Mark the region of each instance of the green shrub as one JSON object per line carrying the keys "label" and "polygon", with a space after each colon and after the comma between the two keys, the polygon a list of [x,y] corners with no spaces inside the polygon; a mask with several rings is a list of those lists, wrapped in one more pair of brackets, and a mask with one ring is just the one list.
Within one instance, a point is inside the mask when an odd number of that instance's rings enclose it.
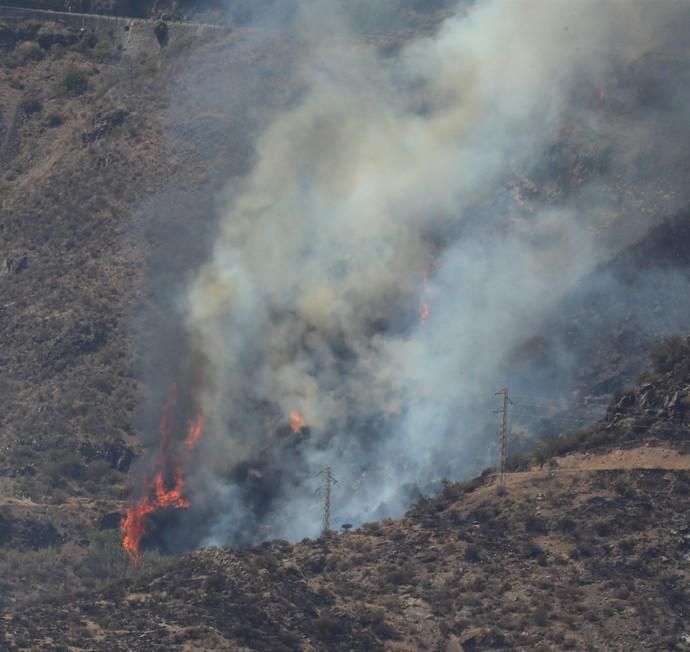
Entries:
{"label": "green shrub", "polygon": [[168,44],[169,36],[169,29],[167,23],[161,19],[156,22],[154,29],[154,33],[157,39],[159,44],[163,47]]}
{"label": "green shrub", "polygon": [[85,72],[76,66],[69,66],[60,77],[58,81],[58,92],[68,95],[77,96],[82,95],[88,88],[88,78]]}
{"label": "green shrub", "polygon": [[104,63],[112,60],[115,58],[116,52],[113,48],[108,45],[104,43],[100,43],[94,48],[93,52],[93,56],[96,61],[100,63]]}

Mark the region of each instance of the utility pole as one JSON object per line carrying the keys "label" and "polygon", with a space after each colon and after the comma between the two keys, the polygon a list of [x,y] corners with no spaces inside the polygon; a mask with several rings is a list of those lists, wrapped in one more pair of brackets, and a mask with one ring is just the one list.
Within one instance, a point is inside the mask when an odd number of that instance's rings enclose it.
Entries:
{"label": "utility pole", "polygon": [[507,387],[494,394],[503,397],[502,408],[496,411],[501,413],[501,421],[499,437],[499,444],[498,477],[498,488],[504,487],[505,478],[504,477],[506,455],[508,428],[508,406],[513,403],[509,396]]}
{"label": "utility pole", "polygon": [[322,534],[327,536],[330,531],[331,493],[333,483],[337,485],[337,481],[334,477],[330,465],[326,465],[323,470],[319,474],[319,476],[323,476],[324,480],[322,486],[317,489],[317,492],[322,491],[324,492],[323,523],[323,527]]}

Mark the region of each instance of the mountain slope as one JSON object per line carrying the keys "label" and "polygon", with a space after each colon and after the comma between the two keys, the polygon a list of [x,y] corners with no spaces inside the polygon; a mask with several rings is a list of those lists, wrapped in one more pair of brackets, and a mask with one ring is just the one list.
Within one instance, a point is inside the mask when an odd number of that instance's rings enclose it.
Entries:
{"label": "mountain slope", "polygon": [[553,459],[550,469],[511,475],[505,491],[499,493],[488,477],[464,484],[449,484],[437,498],[423,500],[401,520],[365,526],[360,530],[293,545],[276,541],[247,551],[204,550],[168,560],[165,570],[133,582],[116,582],[101,592],[41,603],[8,615],[0,624],[6,650],[19,650],[28,645],[65,646],[73,650],[236,649],[267,650],[458,650],[539,649],[680,650],[690,605],[690,534],[687,507],[690,490],[690,456],[668,449],[645,447],[621,454]]}
{"label": "mountain slope", "polygon": [[[664,341],[652,355],[655,367],[636,386],[618,392],[604,418],[589,428],[548,440],[533,454],[512,457],[506,492],[498,492],[489,473],[465,484],[449,483],[439,497],[424,499],[403,518],[300,544],[273,542],[248,550],[202,550],[173,557],[146,551],[141,567],[133,567],[120,548],[118,527],[136,472],[135,459],[151,446],[157,430],[157,408],[174,379],[184,342],[176,306],[177,291],[208,254],[216,227],[218,192],[230,194],[253,164],[255,136],[274,108],[291,106],[302,91],[292,78],[304,45],[252,30],[183,34],[165,47],[133,45],[124,34],[84,33],[60,23],[0,23],[0,155],[0,609],[0,648],[100,650],[210,649],[302,650],[681,649],[690,596],[688,554],[690,349],[683,337]],[[636,378],[659,336],[687,331],[689,213],[683,212],[616,256],[565,299],[536,345],[539,360],[518,370],[509,387],[534,384],[604,400]],[[606,168],[608,143],[556,143],[532,175],[509,189],[528,213],[551,201],[556,207]],[[647,174],[657,159],[644,153],[629,168],[646,168],[601,190],[618,219],[631,213],[645,227],[687,197],[685,151],[680,151],[655,176]],[[395,25],[382,25],[367,38],[390,56],[413,34],[433,32],[448,2],[408,2]],[[636,125],[638,100],[617,107],[615,88],[601,110],[613,122]],[[652,59],[628,70],[626,93],[664,73]],[[674,57],[673,71],[687,70],[688,56]],[[561,432],[559,419],[532,435]]]}

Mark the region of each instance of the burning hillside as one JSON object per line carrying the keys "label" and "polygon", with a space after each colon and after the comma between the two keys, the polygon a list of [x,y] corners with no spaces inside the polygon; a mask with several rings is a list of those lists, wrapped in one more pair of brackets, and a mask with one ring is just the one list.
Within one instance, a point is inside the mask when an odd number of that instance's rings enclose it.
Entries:
{"label": "burning hillside", "polygon": [[[203,423],[185,414],[171,445],[163,427],[150,478],[126,520],[135,531],[142,525],[135,515],[192,505],[170,528],[174,540],[183,526],[196,537],[192,545],[256,542],[269,537],[296,539],[319,532],[319,509],[313,497],[319,470],[329,464],[342,483],[334,498],[335,518],[355,524],[403,511],[411,496],[438,485],[443,477],[462,477],[484,466],[492,443],[485,438],[494,391],[505,384],[511,353],[541,329],[578,281],[650,225],[649,215],[638,206],[632,210],[615,184],[627,174],[642,192],[658,182],[640,166],[649,140],[682,121],[682,94],[666,88],[663,106],[638,96],[628,70],[646,51],[669,39],[669,25],[686,14],[679,8],[613,2],[603,9],[598,3],[538,2],[528,6],[488,0],[450,14],[436,33],[409,41],[391,56],[355,34],[347,8],[334,1],[324,13],[299,2],[280,32],[299,45],[292,72],[299,94],[271,113],[255,143],[255,163],[246,176],[230,183],[207,259],[176,300],[190,356],[197,360],[201,384],[175,377],[203,408],[205,435],[196,447]],[[566,391],[575,361],[563,358],[550,376],[539,369],[525,382],[532,393]],[[632,130],[619,128],[632,108],[640,115]],[[677,147],[662,167],[671,170]]]}
{"label": "burning hillside", "polygon": [[[231,3],[231,30],[175,22],[160,48],[150,22],[38,14],[0,8],[0,409],[0,648],[15,651],[44,647],[90,650],[253,649],[377,650],[454,648],[675,649],[687,644],[689,532],[687,528],[690,343],[673,337],[653,351],[654,368],[630,389],[660,334],[687,334],[690,306],[690,211],[679,210],[690,198],[688,9],[683,1],[447,0],[243,0]],[[490,473],[457,483],[496,461],[497,388],[510,389],[507,489],[497,493]],[[331,535],[319,538],[329,498]]]}
{"label": "burning hillside", "polygon": [[[200,414],[195,415],[188,423],[186,429],[182,433],[179,424],[180,414],[177,389],[173,389],[161,412],[159,448],[146,478],[143,495],[131,505],[121,523],[123,547],[133,561],[138,562],[140,558],[142,538],[146,535],[147,521],[151,515],[164,510],[190,508],[190,502],[186,495],[185,480],[190,456],[203,431],[205,418]],[[180,433],[184,438],[180,440]]]}

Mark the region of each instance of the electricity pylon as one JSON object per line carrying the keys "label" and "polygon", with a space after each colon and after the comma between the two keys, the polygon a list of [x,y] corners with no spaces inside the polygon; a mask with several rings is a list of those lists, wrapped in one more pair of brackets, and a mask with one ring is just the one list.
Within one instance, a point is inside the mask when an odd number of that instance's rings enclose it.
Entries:
{"label": "electricity pylon", "polygon": [[318,475],[324,477],[323,484],[317,489],[317,493],[323,490],[324,494],[323,521],[323,527],[322,534],[326,535],[331,531],[330,527],[331,511],[331,495],[332,485],[337,484],[337,481],[334,477],[330,465],[327,465]]}
{"label": "electricity pylon", "polygon": [[513,403],[509,397],[507,388],[504,388],[500,391],[495,393],[496,396],[503,396],[503,401],[502,408],[496,411],[502,414],[499,436],[498,479],[498,486],[503,488],[505,480],[504,476],[507,444],[508,428],[508,406]]}

